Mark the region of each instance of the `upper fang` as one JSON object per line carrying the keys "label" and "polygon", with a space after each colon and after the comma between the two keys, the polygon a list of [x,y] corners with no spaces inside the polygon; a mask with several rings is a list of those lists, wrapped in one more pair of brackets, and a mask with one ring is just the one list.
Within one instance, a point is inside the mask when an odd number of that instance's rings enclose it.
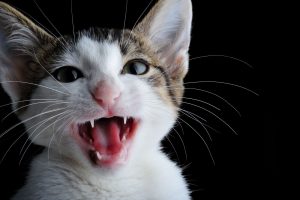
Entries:
{"label": "upper fang", "polygon": [[124,124],[128,123],[127,122],[127,117],[124,117],[123,120],[124,120]]}
{"label": "upper fang", "polygon": [[94,120],[90,120],[91,127],[94,128]]}
{"label": "upper fang", "polygon": [[99,160],[103,159],[102,158],[101,154],[97,151],[96,150],[96,155]]}

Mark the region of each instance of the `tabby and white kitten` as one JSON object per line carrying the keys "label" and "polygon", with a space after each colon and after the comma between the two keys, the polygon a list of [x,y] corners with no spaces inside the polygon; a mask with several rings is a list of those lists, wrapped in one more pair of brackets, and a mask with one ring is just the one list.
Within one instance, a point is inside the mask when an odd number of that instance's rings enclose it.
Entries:
{"label": "tabby and white kitten", "polygon": [[111,199],[136,200],[148,199],[155,200],[183,200],[190,199],[190,193],[180,168],[162,153],[160,143],[172,127],[177,117],[183,93],[183,80],[188,70],[188,53],[192,15],[191,0],[160,0],[133,30],[91,29],[79,32],[73,37],[55,38],[15,9],[0,1],[0,73],[2,86],[11,98],[15,112],[25,125],[30,138],[34,143],[45,147],[44,152],[34,159],[26,184],[12,199],[17,200],[24,199],[31,200],[97,200]]}

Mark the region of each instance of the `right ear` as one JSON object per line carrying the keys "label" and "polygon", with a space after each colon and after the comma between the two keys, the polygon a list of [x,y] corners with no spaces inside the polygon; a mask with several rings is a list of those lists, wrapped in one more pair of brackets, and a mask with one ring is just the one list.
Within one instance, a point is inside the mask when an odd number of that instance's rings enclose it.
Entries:
{"label": "right ear", "polygon": [[0,2],[0,81],[3,88],[9,95],[13,101],[20,100],[24,92],[24,87],[27,87],[15,81],[28,82],[29,78],[36,70],[36,66],[32,66],[32,61],[35,61],[36,53],[39,48],[54,41],[53,37],[41,28],[33,23],[33,22],[18,11],[4,2]]}
{"label": "right ear", "polygon": [[164,62],[172,79],[176,79],[177,80],[184,77],[188,70],[188,66],[189,60],[188,51],[190,43],[191,34],[192,14],[192,5],[191,0],[159,0],[141,22],[137,26],[134,30],[139,33],[148,38],[152,44],[156,51],[159,56],[160,60]]}

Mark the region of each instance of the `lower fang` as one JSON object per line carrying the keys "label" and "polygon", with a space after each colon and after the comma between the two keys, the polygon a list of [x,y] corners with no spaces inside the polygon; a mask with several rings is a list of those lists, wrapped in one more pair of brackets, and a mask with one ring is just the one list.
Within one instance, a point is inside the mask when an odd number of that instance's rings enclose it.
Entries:
{"label": "lower fang", "polygon": [[91,127],[94,128],[94,120],[90,120]]}
{"label": "lower fang", "polygon": [[103,159],[102,158],[101,154],[97,151],[96,150],[96,155],[99,160]]}
{"label": "lower fang", "polygon": [[124,142],[125,142],[127,138],[126,139],[126,135],[123,136],[121,141]]}

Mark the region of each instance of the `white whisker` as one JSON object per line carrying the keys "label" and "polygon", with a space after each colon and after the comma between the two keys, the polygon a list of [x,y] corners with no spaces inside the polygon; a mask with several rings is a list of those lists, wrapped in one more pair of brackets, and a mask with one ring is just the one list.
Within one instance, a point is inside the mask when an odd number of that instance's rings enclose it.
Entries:
{"label": "white whisker", "polygon": [[126,0],[125,11],[123,25],[122,33],[120,45],[121,44],[123,43],[124,36],[124,32],[126,24],[127,15],[128,5],[128,0]]}
{"label": "white whisker", "polygon": [[184,151],[185,157],[185,161],[189,159],[188,158],[185,144],[184,143],[183,139],[176,129],[174,128],[172,128],[178,136],[182,144]]}
{"label": "white whisker", "polygon": [[34,53],[35,58],[38,63],[45,71],[46,72],[47,72],[49,76],[53,78],[54,81],[55,79],[55,82],[59,84],[61,86],[70,94],[72,93],[62,84],[58,81],[57,82],[56,78],[54,78],[52,74],[44,67],[38,59],[35,52]]}
{"label": "white whisker", "polygon": [[67,43],[63,36],[54,25],[44,12],[41,8],[36,1],[37,0],[35,0],[33,1],[41,13],[49,23],[61,37],[62,39],[65,43],[66,45]]}
{"label": "white whisker", "polygon": [[185,88],[185,90],[193,90],[203,92],[211,95],[214,96],[223,101],[229,106],[240,116],[241,116],[241,114],[229,101],[217,94],[213,92],[211,92],[207,90],[196,88]]}
{"label": "white whisker", "polygon": [[31,136],[43,125],[48,122],[52,119],[68,111],[64,111],[64,112],[58,114],[50,117],[46,119],[42,120],[42,124],[41,122],[38,127],[35,128],[29,136],[24,143],[24,144],[21,149],[20,152],[21,155],[22,151],[24,148],[26,144],[30,139]]}
{"label": "white whisker", "polygon": [[192,105],[194,104],[186,103],[191,105],[194,106],[195,106],[207,112],[212,115],[218,119],[223,123],[236,135],[238,135],[236,131],[225,121],[219,117],[219,116],[212,112],[207,109],[200,106]]}
{"label": "white whisker", "polygon": [[[36,138],[42,134],[46,129],[53,125],[54,122],[44,128],[35,136],[31,139],[31,141],[24,151],[24,153],[23,153],[19,162],[19,166],[20,165],[27,151]],[[70,111],[66,111],[62,113],[60,113],[52,117],[51,118],[50,120],[54,118],[55,117],[62,115],[66,112],[68,112]],[[28,140],[24,143],[24,144],[21,150],[21,152],[24,148],[24,146]],[[32,136],[34,132],[30,135]],[[48,119],[47,123],[49,121]]]}
{"label": "white whisker", "polygon": [[50,160],[50,148],[51,144],[53,141],[56,135],[56,134],[61,127],[65,127],[63,126],[62,125],[67,125],[66,124],[66,122],[64,123],[59,127],[58,128],[55,132],[54,130],[55,126],[55,123],[59,120],[61,120],[65,118],[70,116],[71,115],[75,113],[74,111],[70,111],[69,113],[64,116],[60,117],[57,119],[56,120],[52,127],[53,127],[53,133],[51,137],[50,141],[48,145],[48,160]]}
{"label": "white whisker", "polygon": [[[14,113],[15,113],[20,110],[27,107],[35,105],[46,104],[55,102],[56,104],[58,101],[56,100],[54,101],[46,101],[33,103],[27,104],[29,105],[22,106],[14,110],[9,113],[4,117],[3,117],[1,121],[3,121],[8,117]],[[58,103],[60,104],[61,102],[61,104],[65,103],[69,103],[71,102],[66,102],[62,101]]]}
{"label": "white whisker", "polygon": [[238,61],[244,64],[250,68],[253,69],[254,67],[248,63],[238,58],[232,56],[224,55],[220,55],[214,54],[216,55],[211,54],[213,55],[207,55],[195,57],[189,59],[190,61],[198,59],[213,57],[220,57],[227,58]]}
{"label": "white whisker", "polygon": [[185,85],[189,84],[202,83],[211,83],[220,84],[227,85],[239,88],[249,92],[257,96],[259,96],[259,94],[243,86],[227,82],[217,81],[195,81],[193,82],[187,82],[183,84]]}
{"label": "white whisker", "polygon": [[23,81],[3,81],[1,82],[0,82],[1,84],[12,83],[16,83],[27,84],[36,86],[48,89],[59,93],[64,94],[69,96],[71,94],[65,93],[63,92],[49,87],[47,86],[34,83],[27,82]]}
{"label": "white whisker", "polygon": [[30,100],[26,100],[14,101],[11,103],[1,105],[0,108],[3,107],[19,103],[27,102],[36,101],[49,101],[53,100],[54,101],[59,99],[28,99]]}
{"label": "white whisker", "polygon": [[132,33],[133,31],[140,19],[144,14],[150,6],[153,1],[154,0],[151,0],[147,6],[140,15],[134,24],[133,27],[130,32],[130,36],[128,37],[131,37],[127,39],[125,47],[126,46],[128,45],[128,43],[132,37]]}
{"label": "white whisker", "polygon": [[210,140],[211,142],[212,140],[212,138],[209,132],[201,121],[200,121],[192,115],[186,112],[182,111],[180,112],[182,113],[191,119],[194,120],[200,124],[203,128],[207,134]]}
{"label": "white whisker", "polygon": [[24,13],[33,21],[42,28],[46,31],[58,41],[62,46],[66,51],[65,45],[56,35],[45,26],[42,24],[36,19],[31,15],[25,11],[19,8],[17,8],[21,11],[23,12],[21,13]]}
{"label": "white whisker", "polygon": [[17,143],[19,139],[25,135],[28,131],[37,126],[38,126],[43,123],[43,122],[49,120],[47,119],[44,120],[33,125],[20,134],[20,135],[10,146],[3,156],[0,162],[0,166],[1,165],[6,156],[12,147]]}
{"label": "white whisker", "polygon": [[187,99],[199,102],[203,103],[219,111],[221,111],[221,109],[205,101],[198,99],[186,97],[182,97],[182,99]]}
{"label": "white whisker", "polygon": [[70,7],[71,16],[72,30],[74,43],[75,41],[75,28],[74,21],[73,6],[73,0],[70,0],[70,5],[71,9]]}
{"label": "white whisker", "polygon": [[59,108],[61,109],[56,109],[48,111],[41,113],[38,114],[26,119],[27,120],[24,120],[16,124],[10,128],[0,135],[0,140],[3,137],[9,132],[18,126],[24,123],[40,116],[54,112],[56,112],[60,110],[67,109],[65,108]]}
{"label": "white whisker", "polygon": [[186,121],[179,118],[179,120],[180,120],[190,127],[196,134],[200,137],[204,144],[207,149],[210,156],[214,165],[215,165],[215,161],[213,157],[210,149],[208,145],[204,139],[198,131],[196,130],[188,123]]}
{"label": "white whisker", "polygon": [[167,134],[166,138],[168,142],[169,142],[175,153],[178,161],[180,160],[179,157],[179,156],[175,147],[171,141],[168,137],[168,136]]}

